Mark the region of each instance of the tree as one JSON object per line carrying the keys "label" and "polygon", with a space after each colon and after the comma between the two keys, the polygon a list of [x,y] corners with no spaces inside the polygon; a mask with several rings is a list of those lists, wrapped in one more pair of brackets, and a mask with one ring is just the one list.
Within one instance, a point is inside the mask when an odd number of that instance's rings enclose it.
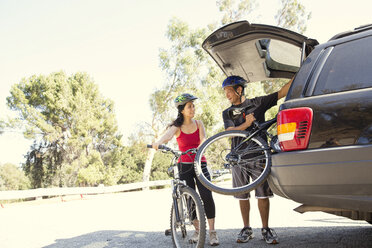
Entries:
{"label": "tree", "polygon": [[219,9],[223,14],[223,16],[221,22],[222,26],[232,22],[244,19],[245,18],[250,15],[257,5],[255,0],[244,0],[238,1],[238,3],[237,4],[235,0],[219,0],[216,2]]}
{"label": "tree", "polygon": [[[201,29],[191,30],[186,23],[181,21],[176,18],[170,20],[167,31],[167,36],[171,43],[171,47],[167,50],[161,48],[159,54],[161,69],[166,73],[166,82],[164,86],[153,93],[150,98],[150,106],[153,114],[152,121],[149,125],[150,129],[150,142],[158,138],[164,129],[178,113],[174,108],[173,100],[177,95],[186,90],[187,85],[187,92],[195,93],[200,85],[200,70],[204,55],[202,52],[201,43],[207,34],[206,29]],[[144,168],[143,181],[149,181],[150,177],[152,162],[155,154],[155,150],[149,150]]]}
{"label": "tree", "polygon": [[276,14],[275,18],[277,21],[277,25],[281,27],[293,30],[302,34],[306,31],[306,23],[311,17],[311,12],[306,12],[305,8],[306,7],[299,2],[301,1],[295,0],[281,0],[282,8],[278,10],[277,14]]}
{"label": "tree", "polygon": [[0,165],[0,190],[24,190],[29,188],[30,186],[30,181],[25,175],[23,171],[15,165],[13,164],[7,163],[3,165]]}
{"label": "tree", "polygon": [[156,153],[153,160],[151,171],[151,180],[164,180],[169,179],[169,175],[167,173],[167,169],[171,166],[172,156],[171,154],[160,153]]}
{"label": "tree", "polygon": [[120,167],[120,159],[115,158],[115,154],[121,151],[121,135],[118,135],[113,102],[101,96],[97,86],[86,73],[76,73],[68,78],[62,71],[46,76],[42,75],[38,76],[34,75],[27,79],[22,79],[20,83],[16,84],[11,88],[10,95],[7,99],[8,106],[19,114],[17,119],[23,123],[25,137],[35,141],[26,157],[24,167],[25,173],[31,177],[32,187],[65,186],[86,185],[94,185],[100,183],[112,184],[117,182],[112,180],[113,172]]}
{"label": "tree", "polygon": [[3,134],[5,125],[5,121],[0,119],[0,135]]}

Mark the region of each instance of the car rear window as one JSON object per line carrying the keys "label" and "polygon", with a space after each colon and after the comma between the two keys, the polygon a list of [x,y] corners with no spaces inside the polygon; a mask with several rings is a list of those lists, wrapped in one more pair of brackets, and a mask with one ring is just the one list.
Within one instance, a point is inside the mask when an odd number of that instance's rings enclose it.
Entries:
{"label": "car rear window", "polygon": [[372,87],[372,36],[368,36],[368,37],[341,44],[336,46],[328,58],[321,72],[314,90],[314,95],[320,95],[339,92]]}

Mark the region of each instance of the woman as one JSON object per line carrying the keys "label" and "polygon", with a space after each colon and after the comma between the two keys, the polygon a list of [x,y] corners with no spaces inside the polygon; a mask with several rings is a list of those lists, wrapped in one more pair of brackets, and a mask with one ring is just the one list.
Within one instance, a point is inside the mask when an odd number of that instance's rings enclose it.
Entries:
{"label": "woman", "polygon": [[[205,130],[202,121],[193,119],[195,112],[195,107],[193,101],[198,98],[188,93],[179,96],[174,100],[175,104],[178,109],[178,115],[177,117],[170,126],[166,133],[156,142],[152,144],[153,148],[157,150],[159,145],[166,143],[176,136],[177,141],[180,151],[185,151],[192,148],[197,148],[205,139]],[[208,220],[210,244],[213,246],[219,245],[219,241],[214,227],[215,221],[215,206],[211,191],[204,187],[197,178],[193,166],[195,154],[186,154],[181,156],[179,162],[179,175],[181,180],[185,180],[187,185],[195,190],[195,184],[197,185],[200,196],[204,204],[205,212]],[[197,242],[198,234],[198,223],[196,219],[194,225],[196,230],[191,240],[192,242]],[[205,158],[203,158],[202,163],[203,171],[207,173],[207,166]]]}

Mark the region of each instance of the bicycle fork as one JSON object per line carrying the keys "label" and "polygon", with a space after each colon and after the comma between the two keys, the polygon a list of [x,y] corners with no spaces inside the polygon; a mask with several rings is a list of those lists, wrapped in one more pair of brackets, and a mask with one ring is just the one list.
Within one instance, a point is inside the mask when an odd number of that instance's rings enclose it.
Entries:
{"label": "bicycle fork", "polygon": [[179,198],[178,186],[175,186],[174,184],[174,180],[173,182],[172,180],[171,185],[173,189],[172,196],[173,200],[173,204],[175,213],[176,221],[178,223],[180,223],[181,219],[179,215],[179,207],[177,199]]}

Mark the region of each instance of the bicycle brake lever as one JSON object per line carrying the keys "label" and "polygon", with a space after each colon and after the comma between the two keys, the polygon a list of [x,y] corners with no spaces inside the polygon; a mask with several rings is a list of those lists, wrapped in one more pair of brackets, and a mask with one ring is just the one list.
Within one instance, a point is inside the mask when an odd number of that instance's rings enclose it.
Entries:
{"label": "bicycle brake lever", "polygon": [[173,176],[172,175],[174,171],[174,170],[173,166],[172,166],[168,168],[167,173],[169,176]]}
{"label": "bicycle brake lever", "polygon": [[198,149],[196,148],[194,148],[190,150],[191,153],[195,153],[196,154]]}

